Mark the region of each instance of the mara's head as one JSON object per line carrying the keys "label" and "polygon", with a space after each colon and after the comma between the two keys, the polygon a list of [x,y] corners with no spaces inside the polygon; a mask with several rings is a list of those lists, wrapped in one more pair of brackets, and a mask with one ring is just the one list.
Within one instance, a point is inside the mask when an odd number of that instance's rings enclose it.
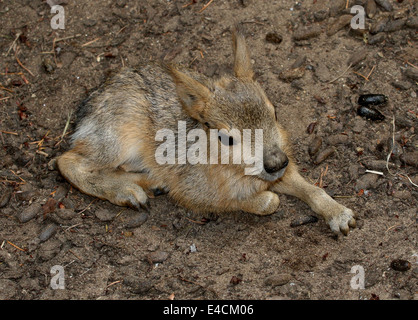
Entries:
{"label": "mara's head", "polygon": [[[209,134],[212,128],[219,131],[219,142],[221,149],[227,147],[232,149],[241,144],[241,153],[240,158],[242,166],[247,167],[246,174],[255,175],[264,181],[274,181],[283,175],[289,160],[285,152],[286,142],[283,130],[278,126],[274,107],[259,84],[255,81],[250,57],[241,28],[237,25],[233,32],[234,68],[234,74],[215,80],[209,80],[204,83],[199,81],[191,76],[172,67],[169,70],[175,82],[179,99],[184,109],[188,115],[201,123]],[[250,145],[246,143],[250,131]]]}

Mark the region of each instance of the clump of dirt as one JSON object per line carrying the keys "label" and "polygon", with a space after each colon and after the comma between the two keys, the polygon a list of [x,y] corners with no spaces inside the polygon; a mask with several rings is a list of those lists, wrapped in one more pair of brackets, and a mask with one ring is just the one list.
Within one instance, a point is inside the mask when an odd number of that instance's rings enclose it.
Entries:
{"label": "clump of dirt", "polygon": [[[418,75],[417,36],[417,9],[415,1],[354,1],[366,8],[365,30],[351,28],[351,1],[313,1],[213,1],[202,11],[206,2],[196,1],[58,1],[64,10],[65,29],[52,29],[51,22],[57,14],[45,1],[0,1],[0,160],[0,299],[7,299],[402,299],[416,299],[418,270],[417,241],[417,88]],[[226,216],[199,216],[174,205],[164,195],[151,200],[150,214],[119,207],[83,194],[70,186],[56,170],[54,159],[68,149],[77,105],[112,72],[147,61],[159,59],[183,64],[212,77],[231,71],[231,22],[237,20],[244,24],[257,78],[275,105],[278,119],[288,130],[302,174],[359,215],[358,226],[347,237],[336,239],[323,220],[314,218],[308,206],[294,198],[282,196],[279,210],[269,217],[258,217],[241,212]],[[372,107],[384,115],[384,120],[372,121],[357,114],[359,95],[372,93],[387,95],[387,103]],[[65,280],[64,291],[51,286],[51,269],[61,265]],[[353,288],[350,284],[358,265],[364,269],[364,289]],[[402,268],[392,268],[394,261],[405,261]]]}

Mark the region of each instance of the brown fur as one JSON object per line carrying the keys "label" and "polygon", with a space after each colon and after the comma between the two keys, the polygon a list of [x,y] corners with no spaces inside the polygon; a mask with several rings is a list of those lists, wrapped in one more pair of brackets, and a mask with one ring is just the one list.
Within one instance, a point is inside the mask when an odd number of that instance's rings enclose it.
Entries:
{"label": "brown fur", "polygon": [[[279,205],[278,192],[298,197],[309,204],[315,212],[323,216],[333,231],[347,234],[350,226],[355,227],[354,215],[351,210],[337,203],[322,190],[307,183],[298,173],[284,129],[276,122],[274,108],[259,84],[255,81],[249,54],[241,28],[237,27],[233,34],[234,62],[234,75],[214,80],[192,71],[169,65],[150,64],[137,69],[126,68],[106,82],[102,88],[91,95],[79,113],[85,115],[79,122],[73,138],[73,148],[58,158],[58,166],[64,177],[85,193],[110,201],[118,205],[129,205],[137,208],[146,206],[152,189],[168,190],[168,194],[176,203],[194,211],[220,213],[240,210],[262,215],[274,213]],[[187,129],[204,129],[209,139],[209,129],[263,129],[264,170],[256,176],[244,175],[245,164],[220,164],[220,154],[218,154],[219,164],[158,164],[155,158],[156,151],[162,142],[154,140],[158,130],[165,128],[173,131],[178,138],[177,128],[179,121],[185,121]]]}

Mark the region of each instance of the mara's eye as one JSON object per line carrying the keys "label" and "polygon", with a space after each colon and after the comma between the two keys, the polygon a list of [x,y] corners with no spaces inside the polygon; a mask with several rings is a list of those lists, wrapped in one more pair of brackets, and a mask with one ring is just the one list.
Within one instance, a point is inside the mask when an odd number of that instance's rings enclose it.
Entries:
{"label": "mara's eye", "polygon": [[230,146],[234,145],[234,140],[232,136],[229,136],[224,134],[220,132],[219,133],[218,138],[221,143],[225,145]]}

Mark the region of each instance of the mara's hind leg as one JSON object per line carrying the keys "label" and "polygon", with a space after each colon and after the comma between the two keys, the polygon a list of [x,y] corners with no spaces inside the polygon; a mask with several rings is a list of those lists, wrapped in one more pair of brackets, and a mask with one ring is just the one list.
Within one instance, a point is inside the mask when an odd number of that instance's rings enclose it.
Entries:
{"label": "mara's hind leg", "polygon": [[100,167],[95,163],[77,152],[76,148],[63,154],[57,161],[58,167],[62,175],[76,187],[85,193],[99,198],[108,200],[114,204],[122,206],[129,206],[137,209],[142,208],[148,209],[148,198],[147,194],[144,190],[148,190],[153,187],[146,174],[142,173],[127,172],[117,168],[105,167]]}
{"label": "mara's hind leg", "polygon": [[244,200],[240,200],[237,204],[237,208],[244,211],[249,213],[253,213],[259,215],[269,215],[274,213],[277,209],[280,203],[278,195],[272,192],[268,191],[262,191],[254,196]]}

